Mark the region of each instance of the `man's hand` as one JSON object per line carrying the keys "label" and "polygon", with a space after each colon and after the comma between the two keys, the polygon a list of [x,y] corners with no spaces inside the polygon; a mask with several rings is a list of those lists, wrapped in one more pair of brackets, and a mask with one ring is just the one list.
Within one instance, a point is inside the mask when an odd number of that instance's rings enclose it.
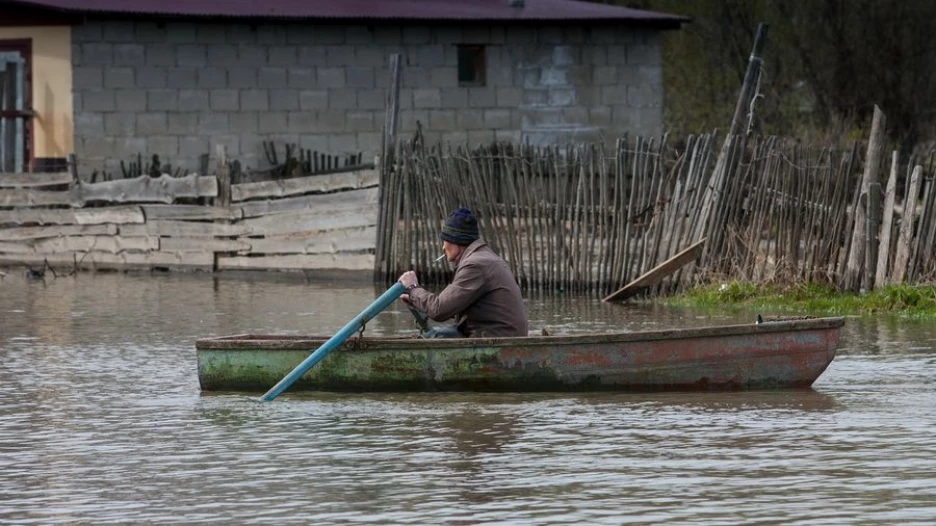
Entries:
{"label": "man's hand", "polygon": [[413,271],[407,271],[401,275],[398,281],[408,290],[412,287],[418,285],[418,281],[416,273]]}

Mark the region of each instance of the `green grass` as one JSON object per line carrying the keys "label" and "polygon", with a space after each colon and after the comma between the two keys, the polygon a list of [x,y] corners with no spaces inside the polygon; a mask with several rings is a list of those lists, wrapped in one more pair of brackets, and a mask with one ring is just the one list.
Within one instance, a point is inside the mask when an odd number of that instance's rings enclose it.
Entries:
{"label": "green grass", "polygon": [[699,286],[680,296],[658,299],[660,303],[671,306],[736,308],[741,309],[767,309],[808,314],[856,315],[886,313],[915,318],[936,318],[936,285],[897,285],[889,286],[863,294],[840,292],[831,286],[816,284],[774,285],[737,282]]}

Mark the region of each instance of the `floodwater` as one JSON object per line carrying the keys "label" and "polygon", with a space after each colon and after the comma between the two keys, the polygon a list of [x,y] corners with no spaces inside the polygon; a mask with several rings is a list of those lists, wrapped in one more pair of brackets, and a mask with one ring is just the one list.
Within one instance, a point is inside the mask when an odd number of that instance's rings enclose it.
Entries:
{"label": "floodwater", "polygon": [[[532,394],[285,394],[272,403],[258,403],[256,394],[199,392],[194,341],[199,338],[239,333],[332,334],[384,291],[369,283],[321,281],[266,275],[213,277],[208,274],[88,274],[29,282],[20,269],[8,269],[0,284],[0,523],[7,524],[353,524],[936,524],[936,329],[935,324],[875,317],[847,319],[839,354],[812,390],[714,393]],[[719,313],[603,304],[594,299],[551,297],[528,300],[532,324],[559,332],[605,332],[753,321],[754,313]],[[396,304],[367,325],[365,336],[409,332],[416,327],[408,311]]]}

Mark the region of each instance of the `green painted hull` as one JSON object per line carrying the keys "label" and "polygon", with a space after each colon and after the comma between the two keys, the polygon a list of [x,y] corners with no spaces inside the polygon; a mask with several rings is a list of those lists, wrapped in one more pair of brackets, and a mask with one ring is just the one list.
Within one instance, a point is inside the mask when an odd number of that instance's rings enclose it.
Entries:
{"label": "green painted hull", "polygon": [[[301,377],[290,390],[359,391],[530,391],[691,390],[809,387],[834,358],[843,318],[822,318],[701,328],[616,334],[479,339],[362,338],[350,340]],[[196,341],[200,387],[206,391],[239,391],[266,392],[328,338],[312,337],[242,335]]]}

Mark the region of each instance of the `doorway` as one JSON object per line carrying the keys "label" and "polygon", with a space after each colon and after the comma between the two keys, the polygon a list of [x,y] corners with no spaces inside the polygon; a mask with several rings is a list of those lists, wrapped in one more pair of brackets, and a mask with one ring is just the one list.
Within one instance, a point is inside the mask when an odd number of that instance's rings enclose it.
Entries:
{"label": "doorway", "polygon": [[31,160],[31,103],[30,96],[31,70],[30,66],[31,40],[0,40],[0,172],[13,173],[26,172]]}

